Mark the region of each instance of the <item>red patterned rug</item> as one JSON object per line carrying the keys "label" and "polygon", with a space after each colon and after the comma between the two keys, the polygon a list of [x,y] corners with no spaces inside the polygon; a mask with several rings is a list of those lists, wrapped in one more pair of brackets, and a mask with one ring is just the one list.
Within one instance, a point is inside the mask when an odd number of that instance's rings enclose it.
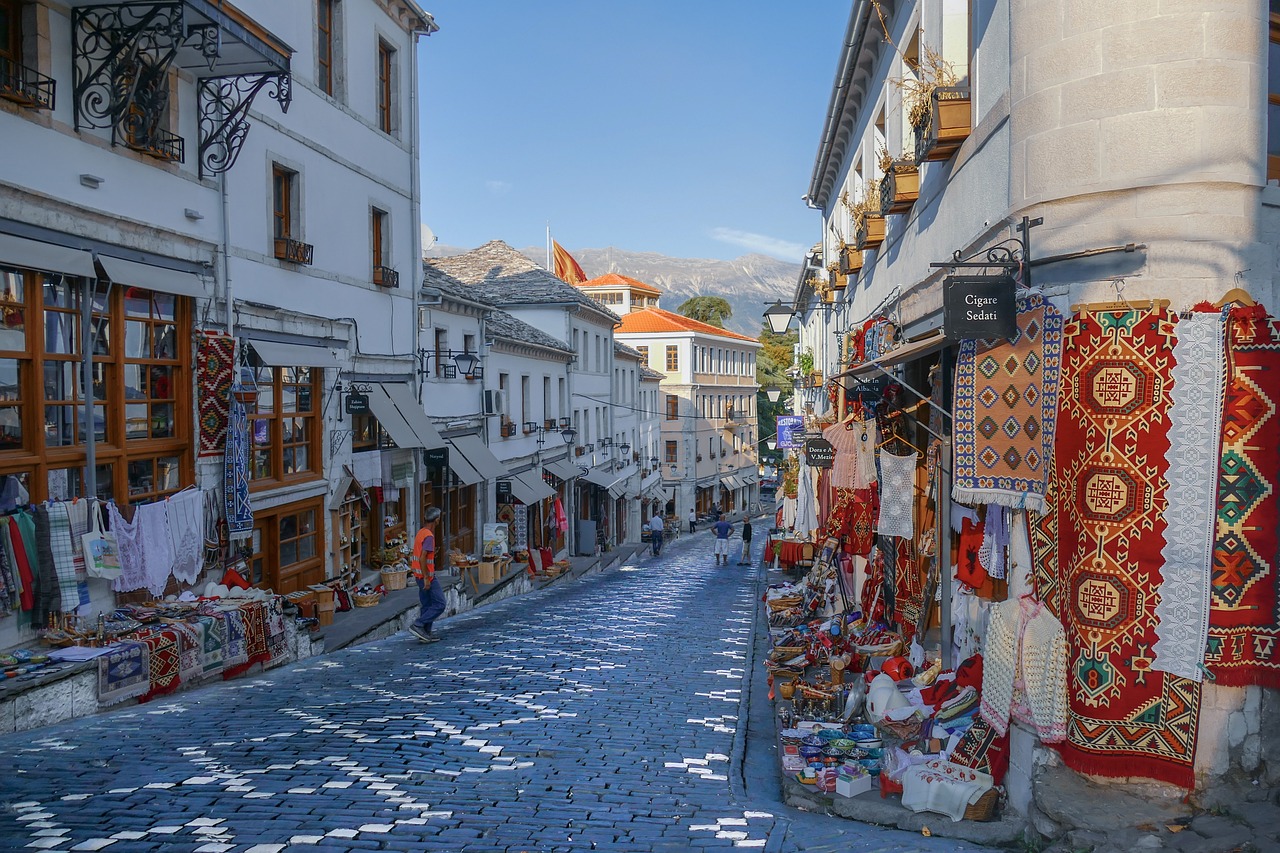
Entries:
{"label": "red patterned rug", "polygon": [[1070,649],[1068,684],[1071,718],[1066,742],[1060,746],[1065,763],[1077,771],[1111,777],[1142,776],[1192,788],[1200,689],[1197,682],[1151,670],[1165,523],[1169,395],[1175,315],[1165,308],[1078,314],[1066,325],[1062,392],[1056,451],[1058,561],[1064,623]]}
{"label": "red patterned rug", "polygon": [[230,390],[232,386],[234,362],[234,339],[220,332],[205,331],[199,340],[197,351],[197,376],[199,387],[199,456],[221,456],[225,448],[229,411]]}
{"label": "red patterned rug", "polygon": [[177,634],[169,629],[151,634],[140,640],[147,646],[149,659],[149,687],[147,692],[139,698],[139,702],[145,702],[172,692],[177,689],[181,682],[180,673],[180,657],[179,640]]}
{"label": "red patterned rug", "polygon": [[1280,549],[1280,502],[1275,491],[1280,483],[1280,418],[1276,417],[1280,396],[1280,320],[1268,316],[1262,307],[1233,308],[1227,322],[1227,378],[1222,426],[1222,449],[1218,483],[1216,536],[1214,545],[1206,662],[1218,685],[1280,687],[1280,601],[1277,596],[1277,560]]}
{"label": "red patterned rug", "polygon": [[1061,621],[1064,617],[1061,598],[1061,583],[1058,558],[1058,525],[1056,470],[1056,465],[1051,465],[1048,472],[1044,514],[1029,513],[1029,536],[1032,554],[1032,579],[1035,596]]}

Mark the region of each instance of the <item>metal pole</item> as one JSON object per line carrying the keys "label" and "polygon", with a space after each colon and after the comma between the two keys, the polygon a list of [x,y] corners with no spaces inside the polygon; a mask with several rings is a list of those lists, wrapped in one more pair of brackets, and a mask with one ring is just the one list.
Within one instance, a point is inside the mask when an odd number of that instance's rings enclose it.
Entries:
{"label": "metal pole", "polygon": [[92,314],[93,286],[89,277],[83,277],[79,279],[81,285],[82,361],[82,392],[84,396],[84,405],[86,461],[84,480],[86,497],[97,497],[96,458],[96,429],[94,415],[94,406],[92,364],[93,355]]}
{"label": "metal pole", "polygon": [[943,438],[941,448],[941,459],[939,465],[939,490],[935,523],[937,527],[936,536],[937,557],[939,565],[938,588],[940,592],[940,613],[941,655],[943,670],[953,669],[953,658],[951,634],[952,576],[950,537],[951,479],[950,471],[951,457],[951,438]]}

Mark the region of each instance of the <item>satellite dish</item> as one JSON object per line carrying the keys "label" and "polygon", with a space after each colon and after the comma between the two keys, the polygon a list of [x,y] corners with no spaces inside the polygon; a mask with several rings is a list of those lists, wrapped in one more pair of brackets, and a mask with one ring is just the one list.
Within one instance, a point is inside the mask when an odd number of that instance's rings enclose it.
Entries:
{"label": "satellite dish", "polygon": [[424,254],[429,250],[434,247],[438,240],[438,238],[430,227],[424,223],[420,225],[421,229],[422,250]]}

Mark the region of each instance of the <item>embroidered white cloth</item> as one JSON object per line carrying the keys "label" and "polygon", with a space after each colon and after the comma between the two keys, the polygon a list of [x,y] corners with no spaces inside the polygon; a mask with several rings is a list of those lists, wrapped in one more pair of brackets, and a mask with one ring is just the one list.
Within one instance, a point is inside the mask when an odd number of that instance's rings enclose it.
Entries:
{"label": "embroidered white cloth", "polygon": [[1150,668],[1200,682],[1209,622],[1210,582],[1215,531],[1221,421],[1225,378],[1224,323],[1220,313],[1195,313],[1176,322],[1172,377],[1167,480],[1168,505],[1164,515],[1167,524],[1156,616],[1154,658]]}
{"label": "embroidered white cloth", "polygon": [[856,477],[855,488],[869,488],[877,482],[878,477],[876,459],[876,450],[878,443],[878,428],[874,417],[863,421],[854,423],[852,432],[856,440]]}
{"label": "embroidered white cloth", "polygon": [[200,572],[203,541],[203,522],[204,492],[194,488],[185,490],[170,497],[164,502],[168,532],[174,557],[172,571],[175,578],[186,583],[195,583]]}
{"label": "embroidered white cloth", "polygon": [[1005,579],[1007,571],[1007,549],[1010,543],[1010,517],[1014,510],[998,504],[988,504],[984,527],[984,535],[979,554],[979,561],[990,577],[997,579]]}
{"label": "embroidered white cloth", "polygon": [[1010,713],[1015,705],[1029,709],[1030,721],[1043,743],[1058,743],[1065,740],[1068,711],[1066,685],[1068,662],[1067,641],[1062,624],[1039,602],[1025,596],[994,605],[991,609],[990,625],[983,651],[983,682],[980,715],[1000,734],[1007,732]]}
{"label": "embroidered white cloth", "polygon": [[988,774],[941,759],[933,759],[921,765],[909,767],[902,775],[901,782],[903,787],[902,804],[916,812],[927,811],[943,814],[958,822],[963,819],[967,807],[977,801],[994,783],[993,777]]}
{"label": "embroidered white cloth", "polygon": [[880,510],[876,531],[880,535],[914,538],[913,508],[915,495],[915,478],[918,454],[912,453],[907,456],[899,456],[886,452],[880,452],[881,473]]}

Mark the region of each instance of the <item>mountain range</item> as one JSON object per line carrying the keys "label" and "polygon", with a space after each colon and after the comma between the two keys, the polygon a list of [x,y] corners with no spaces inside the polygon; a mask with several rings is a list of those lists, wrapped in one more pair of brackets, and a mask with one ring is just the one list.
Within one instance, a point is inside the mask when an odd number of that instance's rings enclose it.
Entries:
{"label": "mountain range", "polygon": [[[716,296],[726,300],[734,311],[725,324],[728,330],[758,338],[763,324],[762,315],[768,304],[780,298],[785,302],[791,300],[801,269],[801,265],[758,254],[748,254],[732,260],[677,258],[649,252],[636,252],[610,247],[601,249],[570,249],[571,253],[590,278],[615,272],[652,285],[663,291],[659,306],[675,312],[683,301],[694,296]],[[531,247],[519,250],[534,262],[546,266],[546,250],[542,247]],[[448,256],[464,253],[466,249],[437,245],[428,252],[432,256]]]}

